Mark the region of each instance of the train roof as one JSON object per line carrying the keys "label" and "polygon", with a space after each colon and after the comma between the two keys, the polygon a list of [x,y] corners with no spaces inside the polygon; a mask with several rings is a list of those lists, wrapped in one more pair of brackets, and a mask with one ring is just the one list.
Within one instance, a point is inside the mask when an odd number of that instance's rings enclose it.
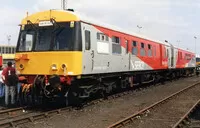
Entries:
{"label": "train roof", "polygon": [[[98,26],[109,29],[111,30],[120,32],[126,34],[130,35],[146,40],[152,41],[157,43],[162,44],[169,46],[172,45],[168,42],[163,41],[163,42],[158,40],[152,39],[148,37],[135,33],[134,32],[122,29],[113,25],[108,24],[98,21],[87,16],[79,13],[71,12],[73,11],[63,10],[46,10],[48,11],[38,12],[33,14],[29,16],[28,16],[22,20],[21,24],[27,24],[27,20],[29,20],[33,23],[39,23],[40,20],[48,20],[51,18],[49,17],[54,18],[57,22],[76,21],[82,21],[86,23]],[[191,51],[179,48],[177,48],[185,51],[191,52]],[[174,47],[176,48],[178,47]]]}

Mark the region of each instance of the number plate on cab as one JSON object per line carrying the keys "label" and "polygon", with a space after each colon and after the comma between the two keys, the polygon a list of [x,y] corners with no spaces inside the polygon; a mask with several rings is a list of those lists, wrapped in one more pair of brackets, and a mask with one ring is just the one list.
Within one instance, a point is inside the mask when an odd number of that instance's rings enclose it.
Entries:
{"label": "number plate on cab", "polygon": [[42,26],[40,27],[45,26],[53,26],[53,23],[50,21],[41,21],[39,22],[39,26]]}

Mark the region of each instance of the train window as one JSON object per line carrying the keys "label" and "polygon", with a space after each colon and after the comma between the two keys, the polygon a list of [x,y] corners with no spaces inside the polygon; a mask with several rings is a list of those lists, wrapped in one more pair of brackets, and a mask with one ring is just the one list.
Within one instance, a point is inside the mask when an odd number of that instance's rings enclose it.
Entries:
{"label": "train window", "polygon": [[109,38],[106,34],[106,41],[109,41]]}
{"label": "train window", "polygon": [[185,60],[190,60],[191,59],[191,55],[186,53],[185,56]]}
{"label": "train window", "polygon": [[132,52],[133,55],[138,55],[138,53],[137,42],[136,41],[132,41],[132,47],[133,45]]}
{"label": "train window", "polygon": [[108,35],[107,35],[103,33],[97,33],[97,40],[104,41],[109,41]]}
{"label": "train window", "polygon": [[112,36],[112,42],[115,43],[120,44],[120,38],[115,36]]}
{"label": "train window", "polygon": [[151,57],[152,57],[152,47],[149,43],[148,45],[148,56]]}
{"label": "train window", "polygon": [[20,51],[28,51],[32,50],[32,48],[34,37],[35,32],[31,31],[27,32],[22,32],[20,35],[19,52]]}
{"label": "train window", "polygon": [[100,40],[100,33],[97,33],[97,39]]}
{"label": "train window", "polygon": [[140,54],[140,56],[145,56],[145,50],[144,47],[145,49],[145,44],[143,43],[141,43]]}
{"label": "train window", "polygon": [[145,44],[143,43],[141,43],[141,48],[145,48]]}
{"label": "train window", "polygon": [[138,48],[137,47],[133,47],[132,49],[132,53],[133,55],[137,55],[138,53]]}
{"label": "train window", "polygon": [[134,44],[131,44],[135,47],[137,47],[137,42],[135,41],[131,42]]}
{"label": "train window", "polygon": [[90,50],[91,45],[90,32],[91,31],[85,30],[85,50]]}
{"label": "train window", "polygon": [[154,56],[156,56],[156,45],[154,48]]}
{"label": "train window", "polygon": [[115,54],[121,54],[121,45],[113,43],[112,46],[112,53]]}
{"label": "train window", "polygon": [[31,34],[26,34],[26,51],[28,51],[32,50],[33,38],[35,37]]}
{"label": "train window", "polygon": [[149,43],[148,45],[148,49],[151,49],[151,45]]}

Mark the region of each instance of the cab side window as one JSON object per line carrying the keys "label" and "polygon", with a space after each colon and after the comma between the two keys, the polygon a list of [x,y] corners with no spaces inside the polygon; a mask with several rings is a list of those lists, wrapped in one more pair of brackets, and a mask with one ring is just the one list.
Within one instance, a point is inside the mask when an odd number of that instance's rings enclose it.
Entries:
{"label": "cab side window", "polygon": [[90,50],[91,46],[91,42],[90,31],[86,30],[85,31],[85,50]]}

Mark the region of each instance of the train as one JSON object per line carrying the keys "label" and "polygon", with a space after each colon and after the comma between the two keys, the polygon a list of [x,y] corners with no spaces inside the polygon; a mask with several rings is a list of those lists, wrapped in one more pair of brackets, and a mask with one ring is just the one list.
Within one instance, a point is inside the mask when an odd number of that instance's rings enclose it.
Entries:
{"label": "train", "polygon": [[196,75],[198,76],[200,73],[200,55],[196,55]]}
{"label": "train", "polygon": [[28,15],[21,21],[19,36],[16,49],[15,60],[16,69],[19,75],[19,81],[21,84],[20,97],[23,102],[40,103],[40,102],[59,101],[66,105],[74,105],[79,104],[89,99],[100,95],[104,97],[117,91],[130,89],[136,86],[149,83],[154,83],[168,79],[178,78],[182,76],[187,76],[192,74],[195,72],[196,62],[195,55],[193,52],[176,47],[167,41],[158,41],[104,23],[99,23],[80,15],[69,9],[70,10],[47,10]]}

